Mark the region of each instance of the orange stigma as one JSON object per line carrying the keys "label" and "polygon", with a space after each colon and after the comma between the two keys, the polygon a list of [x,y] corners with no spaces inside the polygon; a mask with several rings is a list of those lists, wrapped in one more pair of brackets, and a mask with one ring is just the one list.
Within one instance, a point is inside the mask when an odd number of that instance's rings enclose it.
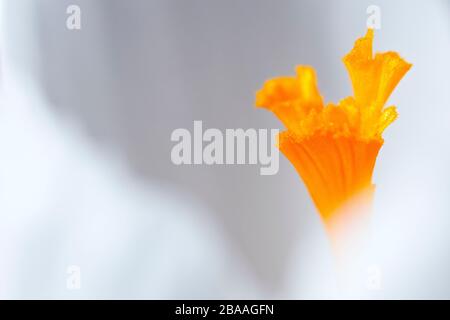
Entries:
{"label": "orange stigma", "polygon": [[372,175],[378,153],[383,143],[382,133],[397,117],[397,112],[394,106],[385,107],[386,102],[396,86],[411,66],[395,52],[372,54],[373,30],[369,29],[366,35],[356,41],[353,48],[343,59],[353,87],[353,96],[345,98],[337,104],[330,103],[325,105],[318,89],[314,68],[307,66],[297,66],[296,76],[275,78],[267,81],[256,95],[256,106],[271,110],[281,121],[287,129],[279,135],[279,148],[293,165],[304,182],[315,205],[325,223],[329,221],[348,204],[350,200],[363,194],[366,202],[371,203],[375,187],[372,181]]}

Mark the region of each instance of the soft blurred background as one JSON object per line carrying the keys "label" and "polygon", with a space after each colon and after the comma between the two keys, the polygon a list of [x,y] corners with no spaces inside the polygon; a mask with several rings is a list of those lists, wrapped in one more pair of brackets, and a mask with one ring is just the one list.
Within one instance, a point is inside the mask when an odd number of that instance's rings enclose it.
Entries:
{"label": "soft blurred background", "polygon": [[[368,296],[380,298],[450,298],[450,79],[450,2],[445,0],[421,1],[359,1],[254,0],[246,1],[170,0],[5,0],[1,1],[0,197],[0,298],[340,298],[335,282],[332,259],[322,225],[304,186],[289,162],[281,156],[278,175],[261,176],[256,165],[174,165],[170,159],[172,130],[182,127],[192,131],[194,120],[202,120],[204,128],[282,128],[271,113],[254,108],[254,94],[268,77],[292,74],[299,63],[315,66],[321,91],[326,101],[336,101],[351,94],[351,86],[340,58],[351,49],[354,40],[366,32],[367,9],[371,4],[381,8],[381,29],[376,31],[374,48],[378,51],[395,50],[414,65],[388,101],[398,106],[400,117],[385,133],[385,143],[377,162],[374,179],[377,186],[373,224],[373,266],[367,270],[369,281],[374,267],[381,282]],[[66,29],[67,8],[72,3],[81,7],[81,30]],[[73,289],[66,282],[71,279],[70,266],[78,268],[82,287]]]}

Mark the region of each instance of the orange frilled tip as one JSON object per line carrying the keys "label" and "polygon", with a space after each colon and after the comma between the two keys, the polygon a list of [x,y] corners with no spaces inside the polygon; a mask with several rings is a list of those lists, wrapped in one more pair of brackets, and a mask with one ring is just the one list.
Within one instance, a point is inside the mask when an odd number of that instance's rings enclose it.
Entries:
{"label": "orange frilled tip", "polygon": [[275,78],[267,81],[256,95],[256,106],[271,110],[281,121],[287,129],[279,135],[279,148],[294,166],[304,182],[320,214],[325,221],[332,219],[334,214],[347,204],[349,200],[360,194],[366,194],[365,198],[370,202],[375,188],[372,182],[372,175],[378,153],[383,143],[382,132],[398,117],[395,106],[385,108],[385,104],[393,90],[411,66],[395,52],[372,54],[373,30],[369,29],[366,35],[356,41],[353,48],[343,59],[353,87],[353,96],[345,98],[337,104],[330,103],[325,106],[317,86],[317,81],[314,69],[308,66],[297,66],[296,76]]}

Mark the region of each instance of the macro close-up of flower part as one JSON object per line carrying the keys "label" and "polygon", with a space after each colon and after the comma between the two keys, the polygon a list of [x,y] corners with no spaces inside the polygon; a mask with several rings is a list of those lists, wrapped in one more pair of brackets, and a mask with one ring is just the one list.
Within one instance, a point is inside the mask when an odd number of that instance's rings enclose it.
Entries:
{"label": "macro close-up of flower part", "polygon": [[[154,319],[231,318],[241,316],[277,319],[299,312],[305,300],[347,300],[450,299],[450,79],[450,0],[243,0],[0,0],[0,300],[111,300],[158,300],[139,304]],[[127,314],[134,307],[120,304]]]}
{"label": "macro close-up of flower part", "polygon": [[354,47],[343,59],[351,81],[354,95],[341,100],[338,104],[331,103],[325,104],[317,86],[317,81],[314,69],[308,66],[297,66],[295,77],[282,77],[268,80],[256,96],[256,105],[272,111],[280,120],[287,129],[279,135],[279,149],[292,163],[304,182],[332,240],[341,232],[349,232],[345,225],[352,225],[354,220],[368,220],[375,190],[372,177],[378,153],[384,142],[382,132],[397,118],[398,114],[395,106],[386,106],[389,97],[399,82],[411,66],[395,52],[373,53],[374,29],[368,29],[366,35],[356,41]]}

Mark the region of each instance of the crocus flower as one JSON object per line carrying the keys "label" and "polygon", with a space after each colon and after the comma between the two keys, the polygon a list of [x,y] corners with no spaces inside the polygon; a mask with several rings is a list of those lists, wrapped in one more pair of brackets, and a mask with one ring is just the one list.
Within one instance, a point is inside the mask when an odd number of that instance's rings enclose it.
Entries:
{"label": "crocus flower", "polygon": [[397,109],[393,106],[385,107],[387,100],[396,86],[411,66],[394,51],[372,54],[373,29],[369,29],[365,36],[356,41],[353,48],[343,59],[353,87],[353,96],[342,99],[338,104],[330,103],[325,105],[318,89],[314,68],[307,66],[297,66],[296,76],[275,78],[267,81],[256,95],[256,106],[271,110],[281,121],[287,129],[279,134],[279,149],[289,159],[304,182],[315,205],[327,229],[331,234],[341,224],[351,223],[348,208],[356,205],[357,211],[353,210],[350,216],[367,216],[366,212],[370,211],[375,186],[372,182],[372,174],[378,153],[383,143],[382,133],[397,117]]}

